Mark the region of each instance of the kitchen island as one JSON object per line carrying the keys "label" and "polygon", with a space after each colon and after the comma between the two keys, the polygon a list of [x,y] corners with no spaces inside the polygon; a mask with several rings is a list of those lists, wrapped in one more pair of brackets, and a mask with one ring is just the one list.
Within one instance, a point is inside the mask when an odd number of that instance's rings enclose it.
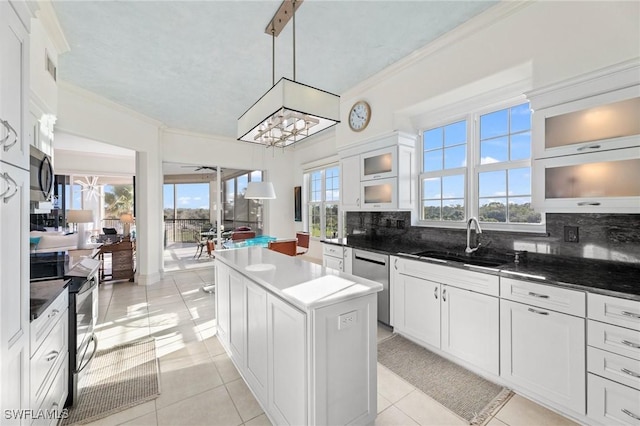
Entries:
{"label": "kitchen island", "polygon": [[381,284],[259,247],[249,247],[241,249],[216,251],[216,297],[219,339],[273,424],[371,424],[376,416],[377,294],[382,288]]}

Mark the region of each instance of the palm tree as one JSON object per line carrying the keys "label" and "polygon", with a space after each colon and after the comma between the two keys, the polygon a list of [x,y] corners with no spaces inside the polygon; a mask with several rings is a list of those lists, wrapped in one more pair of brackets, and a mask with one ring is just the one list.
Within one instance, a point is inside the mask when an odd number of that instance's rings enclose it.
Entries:
{"label": "palm tree", "polygon": [[133,210],[133,185],[111,185],[113,191],[107,192],[106,187],[104,196],[105,204],[105,214],[106,218],[119,218],[122,213],[131,213]]}

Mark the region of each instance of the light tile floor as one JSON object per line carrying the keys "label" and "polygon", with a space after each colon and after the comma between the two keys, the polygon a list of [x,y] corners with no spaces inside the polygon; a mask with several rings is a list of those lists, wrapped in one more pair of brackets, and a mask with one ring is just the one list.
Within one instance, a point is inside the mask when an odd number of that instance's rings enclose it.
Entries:
{"label": "light tile floor", "polygon": [[[100,287],[98,337],[100,350],[150,335],[157,338],[157,352],[160,362],[161,394],[158,398],[91,423],[97,425],[270,425],[269,421],[245,384],[216,337],[214,296],[201,291],[200,287],[213,281],[213,268],[206,268],[168,274],[161,282],[146,287],[123,281],[102,283]],[[384,367],[378,364],[378,415],[375,425],[464,425],[466,422]],[[574,423],[561,416],[516,394],[488,421],[487,426],[554,425],[569,425]],[[379,330],[379,338],[387,337],[391,332],[382,326]]]}

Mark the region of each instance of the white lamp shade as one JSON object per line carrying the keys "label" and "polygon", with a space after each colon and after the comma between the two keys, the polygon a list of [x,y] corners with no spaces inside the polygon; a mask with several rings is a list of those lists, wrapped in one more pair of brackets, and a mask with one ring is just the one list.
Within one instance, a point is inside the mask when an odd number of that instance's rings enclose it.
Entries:
{"label": "white lamp shade", "polygon": [[124,223],[134,223],[134,218],[132,214],[130,213],[125,213],[120,216],[120,221]]}
{"label": "white lamp shade", "polygon": [[90,223],[94,221],[93,214],[93,210],[68,210],[67,213],[67,221],[70,223]]}
{"label": "white lamp shade", "polygon": [[275,191],[273,186],[271,182],[249,182],[244,197],[246,199],[275,199],[276,197]]}

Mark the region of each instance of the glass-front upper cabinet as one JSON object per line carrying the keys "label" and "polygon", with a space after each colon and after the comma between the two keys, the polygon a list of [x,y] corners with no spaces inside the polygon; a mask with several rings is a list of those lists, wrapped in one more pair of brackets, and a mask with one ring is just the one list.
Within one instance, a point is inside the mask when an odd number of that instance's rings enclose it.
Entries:
{"label": "glass-front upper cabinet", "polygon": [[361,208],[375,210],[391,208],[398,208],[398,183],[397,179],[390,178],[388,179],[384,179],[362,182],[361,187]]}
{"label": "glass-front upper cabinet", "polygon": [[640,146],[640,86],[636,85],[631,87],[581,99],[536,111],[533,116],[534,158],[543,158],[603,151],[631,147]]}
{"label": "glass-front upper cabinet", "polygon": [[365,153],[360,155],[360,159],[361,163],[360,167],[361,175],[361,181],[394,177],[398,175],[397,166],[397,154],[398,150],[397,146],[390,147]]}
{"label": "glass-front upper cabinet", "polygon": [[543,178],[534,180],[534,208],[548,212],[583,213],[640,213],[640,147],[634,147],[600,152],[594,152],[577,155],[536,160],[534,164],[534,175]]}

